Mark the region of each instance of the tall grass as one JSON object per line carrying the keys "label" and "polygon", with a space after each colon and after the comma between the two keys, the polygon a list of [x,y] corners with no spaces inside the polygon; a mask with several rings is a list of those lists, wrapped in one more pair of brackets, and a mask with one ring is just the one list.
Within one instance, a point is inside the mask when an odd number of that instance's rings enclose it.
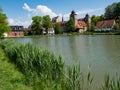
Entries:
{"label": "tall grass", "polygon": [[56,58],[54,55],[46,50],[44,50],[35,46],[29,45],[31,44],[26,44],[24,45],[19,43],[15,43],[15,42],[11,40],[12,41],[4,40],[6,41],[2,41],[0,45],[1,45],[1,46],[4,50],[10,59],[16,66],[28,79],[28,82],[29,80],[31,85],[35,84],[30,82],[32,81],[30,80],[35,81],[32,79],[36,79],[36,77],[40,78],[41,80],[45,80],[56,81],[56,82],[60,80],[61,80],[64,67],[64,62],[63,62],[61,57]]}
{"label": "tall grass", "polygon": [[110,76],[107,74],[106,73],[104,80],[104,82],[100,90],[120,90],[120,77],[117,73],[116,76],[111,79],[110,80]]}
{"label": "tall grass", "polygon": [[[71,66],[73,67],[68,66],[67,68],[65,67],[64,62],[60,56],[58,57],[57,57],[52,53],[48,51],[41,48],[39,48],[28,43],[29,44],[21,44],[16,42],[12,40],[4,40],[0,42],[0,47],[5,51],[6,55],[10,58],[10,62],[15,64],[16,68],[20,71],[25,75],[25,83],[27,86],[31,86],[35,89],[33,90],[92,90],[91,87],[92,87],[93,77],[91,74],[90,65],[88,68],[88,72],[87,77],[84,76],[80,69],[80,67],[79,65]],[[109,75],[106,75],[104,80],[105,80],[103,85],[100,88],[100,90],[120,90],[120,79],[119,75],[116,75],[116,78],[111,80],[109,79]]]}

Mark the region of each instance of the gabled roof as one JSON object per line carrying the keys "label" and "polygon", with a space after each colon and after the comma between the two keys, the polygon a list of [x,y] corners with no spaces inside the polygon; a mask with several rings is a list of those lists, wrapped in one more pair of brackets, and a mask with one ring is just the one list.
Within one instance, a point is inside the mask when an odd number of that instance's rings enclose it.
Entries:
{"label": "gabled roof", "polygon": [[76,27],[77,28],[86,27],[88,25],[85,23],[86,22],[81,19],[78,19],[78,21]]}
{"label": "gabled roof", "polygon": [[97,28],[104,28],[108,27],[113,28],[111,27],[115,24],[115,20],[113,19],[114,20],[109,20],[99,21],[96,25]]}

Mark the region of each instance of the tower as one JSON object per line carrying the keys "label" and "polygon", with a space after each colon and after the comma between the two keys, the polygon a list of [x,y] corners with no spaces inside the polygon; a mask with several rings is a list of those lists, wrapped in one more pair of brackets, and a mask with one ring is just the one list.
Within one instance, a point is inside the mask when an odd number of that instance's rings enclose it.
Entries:
{"label": "tower", "polygon": [[62,15],[62,22],[64,22],[64,17]]}
{"label": "tower", "polygon": [[70,19],[72,17],[74,19],[75,25],[76,27],[77,21],[77,15],[74,10],[73,10],[70,15]]}
{"label": "tower", "polygon": [[89,15],[87,14],[86,13],[84,20],[87,24],[88,31],[89,30],[91,30],[91,19]]}
{"label": "tower", "polygon": [[89,15],[87,14],[86,13],[84,20],[85,22],[90,24],[91,23],[91,19]]}

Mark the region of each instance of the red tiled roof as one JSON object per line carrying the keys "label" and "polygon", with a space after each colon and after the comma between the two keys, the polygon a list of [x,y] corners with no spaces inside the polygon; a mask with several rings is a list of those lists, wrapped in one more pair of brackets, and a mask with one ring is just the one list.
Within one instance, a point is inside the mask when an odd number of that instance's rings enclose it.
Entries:
{"label": "red tiled roof", "polygon": [[84,18],[79,18],[78,21],[84,21]]}
{"label": "red tiled roof", "polygon": [[109,20],[99,21],[96,25],[97,28],[100,28],[111,27],[114,25],[115,21],[114,18],[113,20]]}
{"label": "red tiled roof", "polygon": [[84,21],[78,20],[78,22],[76,26],[76,28],[86,27],[87,25]]}

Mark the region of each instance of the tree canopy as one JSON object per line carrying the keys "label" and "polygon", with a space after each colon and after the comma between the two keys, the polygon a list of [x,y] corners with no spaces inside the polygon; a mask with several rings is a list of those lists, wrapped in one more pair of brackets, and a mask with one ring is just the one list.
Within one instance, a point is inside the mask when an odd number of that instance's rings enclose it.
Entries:
{"label": "tree canopy", "polygon": [[67,32],[71,32],[75,31],[76,27],[75,29],[75,23],[73,18],[71,16],[69,21],[68,22],[66,30],[67,28]]}
{"label": "tree canopy", "polygon": [[53,28],[53,25],[51,19],[49,15],[45,15],[47,16],[43,16],[43,22],[42,20],[43,26],[46,30],[46,33],[48,33],[48,28]]}
{"label": "tree canopy", "polygon": [[31,27],[33,31],[35,31],[36,34],[41,34],[43,32],[39,29],[42,27],[42,17],[38,16],[34,16],[33,18],[32,16],[33,23],[32,21],[32,26]]}
{"label": "tree canopy", "polygon": [[9,25],[8,27],[8,23],[6,14],[3,13],[2,8],[0,8],[0,39],[2,37],[5,32],[8,32],[6,33],[10,32],[11,29]]}
{"label": "tree canopy", "polygon": [[61,32],[61,27],[59,23],[57,23],[54,28],[55,30],[55,34],[60,34]]}
{"label": "tree canopy", "polygon": [[105,19],[118,19],[118,18],[120,15],[120,2],[116,3],[114,3],[110,5],[108,5],[105,9],[105,14],[104,15]]}

